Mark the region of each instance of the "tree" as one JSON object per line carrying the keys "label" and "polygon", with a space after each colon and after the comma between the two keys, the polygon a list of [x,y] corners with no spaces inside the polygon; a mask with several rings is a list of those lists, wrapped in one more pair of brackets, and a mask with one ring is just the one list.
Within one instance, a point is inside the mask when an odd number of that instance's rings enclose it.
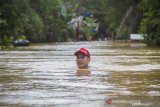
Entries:
{"label": "tree", "polygon": [[140,33],[146,34],[145,35],[145,42],[148,44],[146,45],[153,46],[160,46],[160,13],[159,15],[160,11],[160,1],[158,0],[142,0],[139,5],[139,7],[144,13],[144,18],[142,20],[140,27]]}
{"label": "tree", "polygon": [[25,34],[28,38],[28,35],[32,34],[33,37],[36,37],[41,35],[38,35],[42,33],[43,23],[36,12],[30,7],[30,0],[24,0],[26,1],[20,0],[10,0],[4,1],[6,0],[2,0],[0,1],[1,7],[1,16],[2,20],[5,20],[5,23],[2,23],[1,26],[1,40],[5,42],[4,40],[3,40],[4,36],[10,37],[10,36],[14,37],[14,40],[17,39],[18,36],[21,35]]}
{"label": "tree", "polygon": [[[0,39],[3,43],[5,41],[3,40],[4,36],[11,37],[9,36],[14,37],[14,41],[20,35],[24,35],[32,42],[49,42],[62,41],[66,41],[69,37],[67,36],[71,34],[67,33],[72,31],[68,28],[68,25],[69,17],[62,14],[62,9],[61,5],[63,5],[63,3],[67,3],[62,0],[14,0],[1,0],[0,3],[0,16],[1,14],[0,21]],[[71,38],[73,38],[72,35]]]}

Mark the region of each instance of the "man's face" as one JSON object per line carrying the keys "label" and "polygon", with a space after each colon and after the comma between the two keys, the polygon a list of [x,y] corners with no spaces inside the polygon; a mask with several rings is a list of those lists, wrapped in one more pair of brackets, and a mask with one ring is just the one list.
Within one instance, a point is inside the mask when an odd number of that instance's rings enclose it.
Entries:
{"label": "man's face", "polygon": [[83,54],[82,53],[78,53],[76,61],[77,63],[78,68],[81,69],[87,69],[88,67],[89,61],[90,63],[90,58],[89,58]]}

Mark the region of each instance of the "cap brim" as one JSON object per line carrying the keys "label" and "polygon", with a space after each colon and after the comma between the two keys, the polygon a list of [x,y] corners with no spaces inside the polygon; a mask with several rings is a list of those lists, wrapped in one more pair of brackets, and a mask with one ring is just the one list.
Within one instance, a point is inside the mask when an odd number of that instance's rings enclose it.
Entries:
{"label": "cap brim", "polygon": [[73,54],[76,56],[80,53],[84,54],[85,55],[84,53],[80,51],[77,51]]}
{"label": "cap brim", "polygon": [[90,57],[84,53],[80,51],[78,51],[73,54],[76,56],[80,53],[88,57]]}

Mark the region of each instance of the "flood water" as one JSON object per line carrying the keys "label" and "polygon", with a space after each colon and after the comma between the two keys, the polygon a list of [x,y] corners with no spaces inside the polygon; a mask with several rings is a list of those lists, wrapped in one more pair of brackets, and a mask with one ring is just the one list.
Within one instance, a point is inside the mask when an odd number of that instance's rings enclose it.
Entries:
{"label": "flood water", "polygon": [[[147,48],[144,44],[138,43],[106,42],[105,42],[71,42],[61,43],[39,44],[35,44],[31,46],[27,47],[20,47],[19,50],[9,51],[0,51],[0,106],[20,106],[24,107],[33,106],[41,106],[64,107],[131,107],[159,107],[160,105],[160,48]],[[72,54],[81,47],[85,47],[90,51],[91,55],[90,69],[91,73],[87,76],[77,76],[77,67],[75,61],[76,57]]]}

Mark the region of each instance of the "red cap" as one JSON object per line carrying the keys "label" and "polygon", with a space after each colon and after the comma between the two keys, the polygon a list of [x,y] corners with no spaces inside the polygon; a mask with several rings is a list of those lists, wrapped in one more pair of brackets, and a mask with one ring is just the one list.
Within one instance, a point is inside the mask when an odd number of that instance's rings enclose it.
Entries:
{"label": "red cap", "polygon": [[73,54],[76,56],[79,54],[77,53],[81,53],[90,58],[90,54],[88,50],[84,48],[81,48]]}

